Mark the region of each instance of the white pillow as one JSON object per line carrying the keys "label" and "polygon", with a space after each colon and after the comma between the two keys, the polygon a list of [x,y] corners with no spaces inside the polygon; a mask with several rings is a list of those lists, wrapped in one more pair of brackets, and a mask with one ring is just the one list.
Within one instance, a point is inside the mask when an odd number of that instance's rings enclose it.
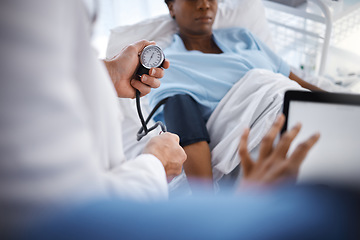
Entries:
{"label": "white pillow", "polygon": [[[265,15],[265,11],[264,6],[261,0],[229,0],[219,4],[217,16],[214,23],[213,28],[243,27],[248,29],[255,35],[271,48],[274,49],[270,32]],[[143,21],[133,25],[121,26],[115,28],[111,30],[106,56],[108,59],[113,57],[119,53],[124,47],[139,40],[144,39],[156,41],[159,46],[163,48],[167,47],[172,42],[172,35],[177,32],[177,27],[175,22],[168,14]]]}

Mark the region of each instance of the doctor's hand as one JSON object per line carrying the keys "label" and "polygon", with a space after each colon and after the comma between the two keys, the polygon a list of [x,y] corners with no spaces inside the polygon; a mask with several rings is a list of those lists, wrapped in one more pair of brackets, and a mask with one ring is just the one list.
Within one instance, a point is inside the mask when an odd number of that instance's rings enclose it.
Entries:
{"label": "doctor's hand", "polygon": [[145,154],[151,154],[155,156],[160,160],[164,167],[167,177],[171,179],[172,178],[182,173],[182,167],[187,157],[185,152],[179,144],[179,137],[175,134],[167,132],[157,136],[153,137],[148,143],[145,148],[143,152]]}
{"label": "doctor's hand", "polygon": [[253,185],[258,186],[270,184],[274,184],[289,180],[295,180],[301,164],[309,151],[318,140],[320,136],[319,134],[315,134],[297,146],[291,155],[287,156],[290,145],[301,129],[301,125],[299,124],[282,135],[277,145],[273,146],[274,141],[277,135],[280,131],[284,123],[285,119],[284,115],[280,115],[275,122],[270,130],[261,142],[258,160],[254,162],[249,153],[247,147],[247,142],[249,134],[249,129],[246,129],[242,135],[239,147],[239,153],[244,174],[243,180],[241,183],[240,188]]}
{"label": "doctor's hand", "polygon": [[[157,88],[160,86],[160,82],[159,78],[162,78],[164,75],[164,70],[161,68],[150,68],[149,75],[145,74],[142,75],[141,80],[138,79],[135,73],[140,63],[139,60],[139,54],[146,46],[155,44],[154,42],[150,42],[146,40],[141,40],[124,48],[117,56],[110,60],[104,60],[104,62],[111,78],[116,90],[119,97],[126,98],[135,98],[135,92],[137,88],[140,92],[142,97],[146,95],[151,92],[151,88]],[[166,70],[170,65],[169,61],[165,59],[165,60],[162,66]]]}

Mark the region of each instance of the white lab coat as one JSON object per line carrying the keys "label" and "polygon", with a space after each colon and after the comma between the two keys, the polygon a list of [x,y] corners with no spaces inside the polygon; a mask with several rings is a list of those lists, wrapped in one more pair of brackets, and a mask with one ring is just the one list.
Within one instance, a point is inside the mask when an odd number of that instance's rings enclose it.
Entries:
{"label": "white lab coat", "polygon": [[160,161],[152,155],[141,155],[131,161],[126,161],[123,153],[120,122],[123,115],[118,105],[115,91],[103,65],[97,58],[90,45],[90,18],[81,1],[75,0],[53,0],[49,1],[37,0],[9,0],[0,2],[0,79],[1,83],[0,90],[0,209],[2,221],[6,223],[31,220],[51,208],[72,202],[81,202],[98,197],[116,197],[143,200],[167,198],[168,192],[165,171]]}

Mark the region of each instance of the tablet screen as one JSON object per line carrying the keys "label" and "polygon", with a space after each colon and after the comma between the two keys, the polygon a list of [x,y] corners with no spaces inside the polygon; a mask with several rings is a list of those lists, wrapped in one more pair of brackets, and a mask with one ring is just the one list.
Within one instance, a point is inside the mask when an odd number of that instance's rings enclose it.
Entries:
{"label": "tablet screen", "polygon": [[293,151],[295,146],[302,142],[313,134],[319,132],[321,136],[319,140],[309,153],[301,166],[298,179],[300,181],[314,180],[349,181],[360,180],[360,105],[352,105],[318,102],[289,100],[287,123],[287,129],[291,129],[298,122],[302,123],[302,128],[299,134],[294,141],[290,148],[290,153]]}

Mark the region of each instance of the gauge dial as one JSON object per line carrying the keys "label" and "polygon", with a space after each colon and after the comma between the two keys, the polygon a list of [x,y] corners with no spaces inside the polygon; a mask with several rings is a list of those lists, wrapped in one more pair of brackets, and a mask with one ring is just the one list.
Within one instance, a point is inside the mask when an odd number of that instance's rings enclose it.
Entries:
{"label": "gauge dial", "polygon": [[159,47],[155,45],[148,45],[148,46],[144,48],[140,56],[140,61],[143,66],[148,69],[155,67],[160,67],[162,64],[165,58],[163,52],[160,47]]}

